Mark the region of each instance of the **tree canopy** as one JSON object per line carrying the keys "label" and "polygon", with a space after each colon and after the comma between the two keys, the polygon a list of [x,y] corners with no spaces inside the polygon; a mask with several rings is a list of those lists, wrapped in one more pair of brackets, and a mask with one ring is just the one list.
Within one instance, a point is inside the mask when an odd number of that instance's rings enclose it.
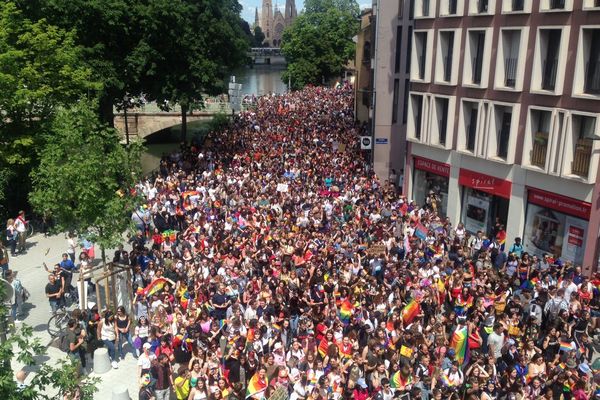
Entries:
{"label": "tree canopy", "polygon": [[61,231],[75,230],[80,234],[85,235],[104,248],[117,245],[121,241],[123,232],[129,227],[129,218],[134,207],[135,199],[128,194],[140,177],[139,151],[140,147],[137,143],[127,150],[120,143],[120,135],[116,130],[108,127],[99,121],[92,102],[82,101],[69,108],[61,110],[52,124],[51,133],[44,136],[45,142],[40,152],[40,165],[32,172],[33,190],[30,195],[30,200],[35,210],[41,214],[50,216],[55,220],[56,228]]}
{"label": "tree canopy", "polygon": [[308,0],[305,4],[305,12],[297,18],[292,26],[284,31],[281,49],[286,58],[288,65],[283,77],[284,82],[290,80],[294,89],[300,88],[308,84],[321,84],[333,78],[341,75],[347,62],[354,57],[355,45],[353,38],[359,29],[359,23],[355,16],[359,9],[355,0]]}

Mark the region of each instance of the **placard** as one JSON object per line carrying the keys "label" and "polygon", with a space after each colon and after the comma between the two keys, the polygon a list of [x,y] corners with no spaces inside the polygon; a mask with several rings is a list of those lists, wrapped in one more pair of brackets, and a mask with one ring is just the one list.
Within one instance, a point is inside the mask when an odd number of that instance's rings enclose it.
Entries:
{"label": "placard", "polygon": [[287,193],[289,188],[287,183],[279,183],[276,190],[279,192]]}

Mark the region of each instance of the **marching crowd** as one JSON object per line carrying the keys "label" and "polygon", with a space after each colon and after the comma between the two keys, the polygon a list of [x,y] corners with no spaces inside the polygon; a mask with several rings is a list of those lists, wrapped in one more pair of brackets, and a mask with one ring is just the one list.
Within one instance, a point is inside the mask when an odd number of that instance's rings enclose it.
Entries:
{"label": "marching crowd", "polygon": [[97,318],[94,327],[116,365],[126,342],[138,358],[139,399],[244,399],[452,399],[598,399],[594,339],[598,329],[600,278],[582,276],[581,269],[550,254],[540,257],[525,253],[519,240],[505,246],[503,228],[499,223],[492,232],[466,233],[462,225],[453,226],[438,213],[435,193],[421,206],[400,193],[392,182],[377,180],[359,151],[359,129],[354,122],[352,88],[345,85],[337,88],[310,87],[297,92],[258,98],[256,109],[239,115],[225,131],[211,134],[202,148],[184,146],[161,161],[159,174],[135,187],[146,202],[131,216],[139,231],[130,241],[132,251],[118,250],[113,261],[134,265],[135,320],[130,320],[122,308],[115,316],[108,312]]}

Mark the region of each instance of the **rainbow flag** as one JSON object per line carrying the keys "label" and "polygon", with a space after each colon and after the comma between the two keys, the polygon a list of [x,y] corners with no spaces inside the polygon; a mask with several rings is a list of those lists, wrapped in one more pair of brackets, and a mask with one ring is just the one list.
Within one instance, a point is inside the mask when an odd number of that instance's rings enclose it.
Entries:
{"label": "rainbow flag", "polygon": [[428,232],[426,227],[420,223],[416,223],[418,224],[415,227],[414,236],[415,236],[422,240],[425,240]]}
{"label": "rainbow flag", "polygon": [[576,348],[573,343],[574,342],[569,342],[561,341],[560,344],[560,350],[564,352],[567,352],[575,350]]}
{"label": "rainbow flag", "polygon": [[347,298],[342,303],[338,312],[340,320],[345,324],[348,324],[352,315],[354,310],[354,307]]}
{"label": "rainbow flag", "polygon": [[414,299],[412,299],[403,309],[401,313],[401,315],[405,325],[407,325],[411,323],[414,319],[420,312],[420,306],[418,302]]}
{"label": "rainbow flag", "polygon": [[455,330],[453,334],[451,339],[450,346],[455,352],[455,356],[457,361],[461,364],[468,362],[468,331],[466,326]]}
{"label": "rainbow flag", "polygon": [[265,377],[264,381],[259,378],[258,373],[255,373],[248,383],[246,394],[246,399],[251,398],[256,399],[260,399],[264,398],[263,392],[267,389],[268,385],[268,379]]}
{"label": "rainbow flag", "polygon": [[173,287],[175,286],[174,283],[169,280],[165,278],[158,278],[150,283],[144,290],[143,293],[146,296],[150,296],[158,292],[164,288],[167,284],[172,286]]}
{"label": "rainbow flag", "polygon": [[406,386],[412,383],[412,377],[410,374],[407,378],[403,377],[399,370],[397,372],[393,374],[390,380],[390,384],[391,388],[400,390],[404,390]]}
{"label": "rainbow flag", "polygon": [[318,348],[318,352],[322,358],[325,358],[329,345],[328,341],[324,338],[320,341]]}

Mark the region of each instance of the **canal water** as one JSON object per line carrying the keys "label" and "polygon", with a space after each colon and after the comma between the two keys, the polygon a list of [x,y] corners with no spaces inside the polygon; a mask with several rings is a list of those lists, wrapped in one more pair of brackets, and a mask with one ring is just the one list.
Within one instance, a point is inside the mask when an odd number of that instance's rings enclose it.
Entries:
{"label": "canal water", "polygon": [[[255,66],[252,68],[244,68],[235,71],[236,83],[242,83],[242,94],[259,96],[271,93],[283,93],[287,91],[287,86],[282,80],[282,74],[285,69],[285,66]],[[144,174],[148,174],[158,168],[160,160],[163,154],[168,154],[178,148],[181,129],[180,125],[166,129],[150,136],[145,143],[146,151],[142,154],[141,159],[142,170]],[[196,121],[194,122],[188,122],[188,141],[201,132],[205,131],[206,122]]]}

